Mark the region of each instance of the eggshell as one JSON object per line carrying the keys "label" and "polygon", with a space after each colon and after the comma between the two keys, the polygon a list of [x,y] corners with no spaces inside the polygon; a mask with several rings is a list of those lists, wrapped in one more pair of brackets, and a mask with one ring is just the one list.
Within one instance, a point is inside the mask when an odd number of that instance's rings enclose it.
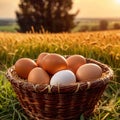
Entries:
{"label": "eggshell", "polygon": [[42,61],[41,65],[43,69],[47,71],[47,72],[51,74],[55,74],[57,72],[61,70],[67,69],[67,63],[66,59],[62,56],[58,54],[52,53],[50,54],[45,56]]}
{"label": "eggshell", "polygon": [[75,83],[76,81],[76,77],[74,73],[72,71],[68,70],[63,70],[59,71],[53,75],[50,81],[50,85],[56,85],[54,86],[61,85],[68,85],[72,83]]}
{"label": "eggshell", "polygon": [[72,72],[76,73],[77,69],[82,65],[86,63],[86,61],[85,57],[84,57],[81,55],[73,55],[67,58],[68,66],[68,70],[69,68]]}
{"label": "eggshell", "polygon": [[19,77],[20,76],[22,78],[26,79],[27,78],[29,73],[33,68],[37,67],[37,65],[35,61],[29,58],[20,58],[20,59],[16,61],[15,65],[15,69]]}
{"label": "eggshell", "polygon": [[89,64],[85,64],[79,67],[76,73],[77,79],[80,81],[93,81],[101,77],[102,75],[102,71],[101,67],[96,64],[92,63],[87,63]]}
{"label": "eggshell", "polygon": [[41,68],[39,67],[35,67],[37,68],[32,69],[29,74],[28,77],[28,82],[30,82],[34,84],[42,84],[40,85],[45,84],[49,84],[50,78],[47,72]]}
{"label": "eggshell", "polygon": [[37,58],[36,62],[39,67],[41,67],[41,63],[44,57],[50,53],[42,52],[44,53],[39,54],[38,58]]}

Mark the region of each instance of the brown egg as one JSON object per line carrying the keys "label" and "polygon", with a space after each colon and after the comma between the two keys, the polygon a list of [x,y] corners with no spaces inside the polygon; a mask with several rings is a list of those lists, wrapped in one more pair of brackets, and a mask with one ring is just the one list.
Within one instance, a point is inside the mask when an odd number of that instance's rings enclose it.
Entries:
{"label": "brown egg", "polygon": [[96,64],[92,63],[87,63],[89,64],[85,64],[79,67],[76,73],[77,79],[79,81],[93,81],[101,77],[102,75],[102,71],[101,67]]}
{"label": "brown egg", "polygon": [[20,76],[22,78],[26,79],[27,78],[29,73],[33,68],[37,67],[37,65],[35,61],[29,58],[22,58],[18,60],[17,60],[15,64],[15,69],[19,77]]}
{"label": "brown egg", "polygon": [[43,69],[39,67],[35,67],[37,68],[32,69],[29,74],[28,77],[28,82],[30,82],[34,84],[42,84],[40,85],[45,84],[49,84],[50,80],[50,78],[47,72]]}
{"label": "brown egg", "polygon": [[57,72],[58,71],[62,70],[67,69],[67,63],[66,59],[62,56],[58,54],[52,53],[50,54],[45,56],[42,61],[42,68],[48,72],[48,73],[53,74]]}
{"label": "brown egg", "polygon": [[50,53],[42,52],[44,53],[39,54],[38,58],[37,58],[36,62],[39,67],[41,67],[41,63],[43,58]]}
{"label": "brown egg", "polygon": [[81,55],[73,55],[67,58],[68,65],[68,69],[75,73],[76,73],[77,69],[82,65],[86,63],[86,59]]}

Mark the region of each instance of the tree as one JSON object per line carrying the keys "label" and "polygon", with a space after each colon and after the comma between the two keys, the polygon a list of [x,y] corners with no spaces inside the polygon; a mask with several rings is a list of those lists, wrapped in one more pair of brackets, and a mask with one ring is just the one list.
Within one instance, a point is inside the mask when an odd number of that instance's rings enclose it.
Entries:
{"label": "tree", "polygon": [[69,11],[71,10],[72,6],[72,0],[20,0],[19,9],[20,10],[16,12],[17,22],[20,27],[19,31],[21,32],[25,32],[30,31],[33,27],[35,32],[40,32],[40,30],[44,28],[45,31],[54,32],[65,32],[70,31],[71,28],[74,27],[74,23],[73,21],[78,12],[74,13],[75,14],[70,14]]}
{"label": "tree", "polygon": [[99,29],[102,30],[106,30],[108,26],[108,21],[106,20],[101,20],[99,25]]}
{"label": "tree", "polygon": [[116,29],[120,29],[120,24],[118,23],[114,23],[113,28]]}

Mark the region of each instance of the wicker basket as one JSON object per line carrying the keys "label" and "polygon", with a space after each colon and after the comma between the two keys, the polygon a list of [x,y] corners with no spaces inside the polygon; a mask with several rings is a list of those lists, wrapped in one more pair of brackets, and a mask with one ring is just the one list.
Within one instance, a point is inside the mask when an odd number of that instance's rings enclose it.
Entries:
{"label": "wicker basket", "polygon": [[37,85],[39,84],[34,85],[18,77],[13,66],[7,70],[6,76],[11,83],[13,88],[17,95],[19,101],[22,107],[29,116],[35,120],[75,120],[79,119],[81,114],[88,117],[93,111],[97,103],[105,89],[105,88],[108,83],[113,77],[113,72],[110,67],[104,64],[92,59],[86,59],[88,64],[89,63],[95,63],[99,65],[102,69],[104,75],[101,78],[91,82],[79,82],[75,84],[67,86],[58,87],[47,85]]}

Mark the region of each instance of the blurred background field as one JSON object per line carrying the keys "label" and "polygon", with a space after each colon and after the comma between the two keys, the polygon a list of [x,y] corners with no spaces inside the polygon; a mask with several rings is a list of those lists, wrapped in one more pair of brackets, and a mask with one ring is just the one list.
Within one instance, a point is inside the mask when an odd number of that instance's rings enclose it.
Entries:
{"label": "blurred background field", "polygon": [[[105,20],[107,23],[106,29],[104,30],[113,30],[120,29],[120,19],[118,18],[105,18],[107,19],[99,18],[76,18],[74,21],[75,26],[71,29],[71,32],[79,32],[94,31],[99,31],[100,29],[99,30],[100,22],[103,20]],[[3,32],[17,32],[17,31],[19,28],[18,23],[17,25],[16,19],[0,19],[0,31]]]}
{"label": "blurred background field", "polygon": [[18,101],[16,100],[16,96],[12,89],[10,84],[6,78],[5,79],[5,74],[6,70],[16,62],[16,60],[22,57],[28,57],[32,59],[36,59],[37,56],[42,52],[50,52],[58,53],[62,55],[80,54],[88,58],[92,58],[108,65],[114,70],[114,80],[110,82],[100,101],[99,102],[99,106],[92,117],[91,116],[90,120],[119,120],[120,115],[119,111],[120,111],[120,61],[120,31],[115,30],[117,31],[107,31],[89,32],[67,33],[60,33],[52,34],[48,33],[40,34],[35,33],[33,34],[28,33],[24,34],[20,33],[3,33],[5,32],[0,33],[0,70],[1,68],[0,77],[0,104],[0,119],[3,120],[29,120],[29,119],[23,111],[19,105]]}
{"label": "blurred background field", "polygon": [[15,20],[13,19],[0,19],[0,31],[3,32],[16,32],[16,30],[18,27],[18,26]]}

